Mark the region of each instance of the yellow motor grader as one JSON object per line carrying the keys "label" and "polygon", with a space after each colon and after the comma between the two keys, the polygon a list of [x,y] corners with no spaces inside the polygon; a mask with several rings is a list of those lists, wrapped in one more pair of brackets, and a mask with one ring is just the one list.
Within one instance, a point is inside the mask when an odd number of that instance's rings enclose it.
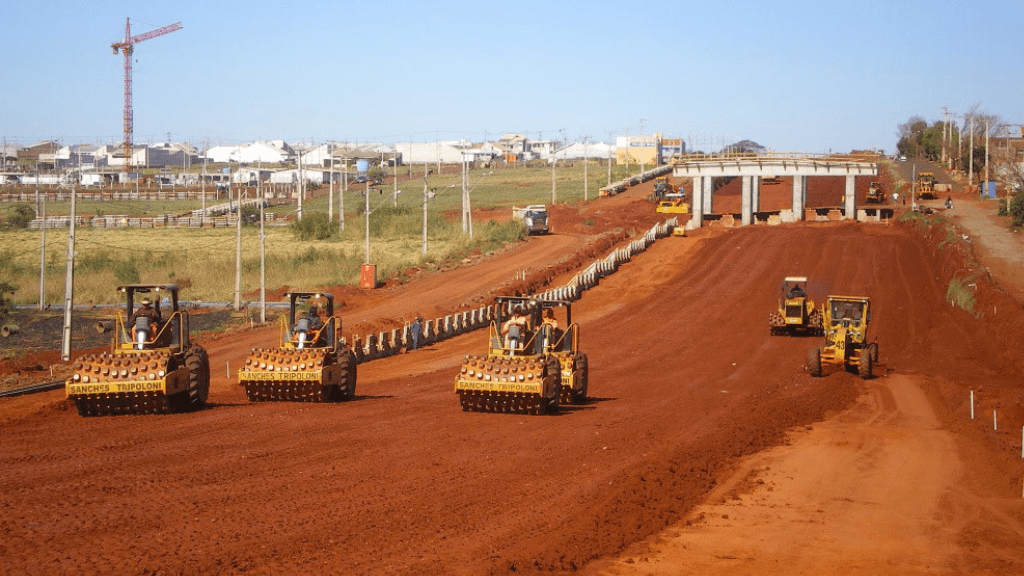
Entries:
{"label": "yellow motor grader", "polygon": [[808,297],[806,292],[808,284],[808,278],[793,276],[784,278],[781,288],[781,293],[777,310],[771,312],[769,318],[770,334],[775,335],[801,333],[818,336],[823,335],[823,316],[821,310],[817,309],[813,300]]}
{"label": "yellow motor grader", "polygon": [[825,315],[825,344],[823,348],[812,348],[808,351],[806,365],[812,376],[819,377],[823,375],[823,366],[835,366],[856,371],[861,378],[867,379],[873,377],[873,365],[878,361],[878,342],[868,342],[867,330],[870,319],[870,297],[828,296]]}
{"label": "yellow motor grader", "polygon": [[453,383],[463,410],[533,414],[557,411],[561,403],[585,403],[588,391],[589,370],[587,356],[579,350],[579,325],[572,322],[571,303],[567,301],[517,297],[497,297],[497,316],[489,328],[489,346],[486,355],[468,355]]}
{"label": "yellow motor grader", "polygon": [[[165,413],[198,408],[205,404],[208,395],[210,375],[206,350],[190,340],[188,312],[179,308],[177,285],[151,285],[135,284],[118,287],[126,299],[126,309],[118,312],[113,323],[100,323],[100,330],[114,332],[110,353],[90,354],[78,358],[73,365],[74,373],[65,383],[66,396],[74,402],[79,413],[84,416],[132,413]],[[162,304],[167,317],[160,313]]]}
{"label": "yellow motor grader", "polygon": [[281,343],[277,348],[257,348],[253,350],[238,373],[239,384],[243,387],[249,401],[269,401],[276,400],[318,402],[342,400],[354,397],[357,373],[355,357],[342,336],[341,318],[334,315],[333,294],[314,292],[292,292],[285,295],[289,303],[289,314],[280,319]]}

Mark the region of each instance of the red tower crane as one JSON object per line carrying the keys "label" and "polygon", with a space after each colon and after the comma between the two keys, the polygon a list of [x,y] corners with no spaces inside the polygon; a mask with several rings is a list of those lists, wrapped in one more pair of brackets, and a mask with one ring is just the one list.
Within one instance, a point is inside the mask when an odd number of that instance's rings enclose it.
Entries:
{"label": "red tower crane", "polygon": [[126,18],[126,24],[124,41],[110,45],[115,56],[120,49],[124,56],[124,109],[123,113],[124,131],[124,171],[129,172],[131,167],[133,126],[132,91],[132,55],[135,44],[182,29],[180,22],[148,32],[134,36],[131,35],[130,20]]}

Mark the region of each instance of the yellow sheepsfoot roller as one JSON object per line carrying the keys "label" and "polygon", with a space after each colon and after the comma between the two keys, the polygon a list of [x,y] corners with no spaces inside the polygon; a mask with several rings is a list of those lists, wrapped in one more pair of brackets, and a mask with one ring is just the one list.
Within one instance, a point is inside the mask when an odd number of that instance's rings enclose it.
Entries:
{"label": "yellow sheepsfoot roller", "polygon": [[[333,315],[333,295],[313,292],[293,292],[286,295],[290,302],[289,316],[281,318],[281,345],[276,348],[257,348],[252,351],[238,373],[239,383],[243,388],[249,401],[293,401],[322,402],[349,399],[355,395],[357,369],[354,355],[341,336],[341,319]],[[325,313],[326,319],[320,316],[321,311]]]}

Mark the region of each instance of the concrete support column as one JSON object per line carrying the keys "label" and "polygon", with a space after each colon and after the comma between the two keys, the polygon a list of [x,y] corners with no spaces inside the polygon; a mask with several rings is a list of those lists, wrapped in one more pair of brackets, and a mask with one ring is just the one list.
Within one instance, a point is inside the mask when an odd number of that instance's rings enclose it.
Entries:
{"label": "concrete support column", "polygon": [[741,224],[744,226],[753,225],[753,182],[757,178],[752,176],[742,176],[741,201]]}
{"label": "concrete support column", "polygon": [[793,188],[792,197],[794,220],[799,221],[804,220],[804,211],[806,200],[806,176],[793,176]]}
{"label": "concrete support column", "polygon": [[761,211],[760,200],[761,180],[761,176],[754,176],[752,179],[752,212],[756,213]]}
{"label": "concrete support column", "polygon": [[703,197],[704,195],[703,204],[704,214],[711,214],[713,211],[713,177],[703,177]]}
{"label": "concrete support column", "polygon": [[856,220],[856,200],[855,185],[856,177],[852,175],[846,176],[845,189],[845,214],[844,219]]}
{"label": "concrete support column", "polygon": [[704,197],[703,190],[703,177],[693,177],[693,184],[691,196],[692,203],[691,210],[691,218],[688,224],[689,229],[701,228],[704,213],[703,206],[703,201]]}

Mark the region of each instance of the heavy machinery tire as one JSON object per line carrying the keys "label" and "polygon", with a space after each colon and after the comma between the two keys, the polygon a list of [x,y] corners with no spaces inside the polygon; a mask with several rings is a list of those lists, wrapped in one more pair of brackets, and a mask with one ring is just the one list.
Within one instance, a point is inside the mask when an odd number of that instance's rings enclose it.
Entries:
{"label": "heavy machinery tire", "polygon": [[548,400],[546,411],[553,413],[557,413],[560,407],[561,385],[561,366],[558,360],[555,356],[549,356],[546,361],[544,375],[545,373],[545,384],[549,379],[553,379],[555,383],[555,391],[553,397]]}
{"label": "heavy machinery tire", "polygon": [[858,370],[859,376],[863,379],[870,379],[873,375],[872,355],[871,346],[866,346],[868,347],[861,348],[859,352]]}
{"label": "heavy machinery tire", "polygon": [[818,348],[812,348],[807,351],[806,368],[812,377],[820,377],[822,374],[822,367],[821,363],[820,352]]}
{"label": "heavy machinery tire", "polygon": [[878,343],[873,343],[869,345],[871,351],[870,355],[872,364],[877,363],[878,357]]}
{"label": "heavy machinery tire", "polygon": [[815,309],[809,316],[808,322],[812,335],[819,336],[824,334],[823,316],[820,310]]}
{"label": "heavy machinery tire", "polygon": [[355,394],[356,378],[356,366],[355,359],[349,350],[343,350],[338,353],[337,358],[337,362],[345,375],[344,382],[336,386],[332,394],[333,398],[338,400],[349,399],[353,398]]}
{"label": "heavy machinery tire", "polygon": [[208,356],[204,348],[194,343],[185,354],[185,365],[188,371],[189,381],[187,392],[188,396],[183,408],[196,409],[205,405],[208,397],[210,382],[210,372]]}
{"label": "heavy machinery tire", "polygon": [[577,357],[577,368],[580,373],[580,385],[578,389],[573,391],[572,399],[571,400],[573,404],[582,404],[586,402],[588,390],[589,372],[588,360],[585,353],[580,353]]}

